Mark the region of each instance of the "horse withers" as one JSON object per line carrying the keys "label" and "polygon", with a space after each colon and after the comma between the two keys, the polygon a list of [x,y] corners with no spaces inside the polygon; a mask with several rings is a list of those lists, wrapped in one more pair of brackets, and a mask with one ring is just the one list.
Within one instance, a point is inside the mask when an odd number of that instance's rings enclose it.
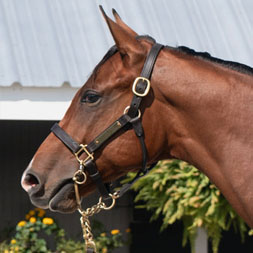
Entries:
{"label": "horse withers", "polygon": [[[145,145],[148,155],[147,162],[148,166],[159,160],[173,158],[184,160],[195,166],[209,177],[221,191],[238,213],[253,228],[253,166],[253,70],[247,66],[214,58],[206,54],[199,53],[184,47],[174,48],[165,46],[159,53],[152,69],[151,82],[148,93],[143,97],[136,118],[139,114],[145,134]],[[131,88],[135,79],[140,75],[147,57],[154,43],[151,38],[139,36],[121,20],[118,14],[113,10],[115,22],[103,13],[116,45],[116,50],[110,50],[103,59],[95,68],[85,85],[79,89],[65,115],[59,123],[60,128],[78,143],[86,144],[90,143],[121,116],[124,111],[128,115],[128,107],[136,90]],[[86,156],[92,156],[103,182],[109,182],[142,167],[143,148],[140,144],[133,128],[126,126],[134,121],[130,119],[126,125],[105,141],[93,154],[82,148],[82,154],[74,156],[72,150],[57,137],[55,133],[51,133],[40,146],[22,177],[22,186],[28,193],[33,204],[42,208],[49,208],[54,211],[69,212],[76,210],[77,204],[72,179],[79,167],[77,158],[84,160]],[[95,190],[95,184],[88,175],[86,184],[80,184],[79,189],[82,198]],[[137,92],[134,96],[142,95]],[[143,90],[147,91],[147,84]]]}

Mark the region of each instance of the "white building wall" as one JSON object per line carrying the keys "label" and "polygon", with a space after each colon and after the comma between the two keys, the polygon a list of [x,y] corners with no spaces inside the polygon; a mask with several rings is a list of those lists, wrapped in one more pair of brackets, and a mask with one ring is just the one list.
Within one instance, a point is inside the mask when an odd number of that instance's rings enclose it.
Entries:
{"label": "white building wall", "polygon": [[0,87],[0,120],[59,120],[62,118],[70,104],[71,101],[78,89],[79,88],[70,87],[68,84],[64,85],[60,88],[54,87],[24,87],[19,84],[14,84],[9,87]]}
{"label": "white building wall", "polygon": [[[219,1],[207,0],[137,0],[129,1],[107,0],[38,0],[34,1],[20,0],[0,0],[0,119],[61,119],[77,88],[84,84],[94,67],[113,43],[109,30],[99,10],[98,5],[102,4],[108,15],[112,17],[111,9],[115,8],[126,23],[140,34],[148,34],[154,37],[158,42],[172,46],[184,45],[200,51],[207,51],[215,57],[239,62],[253,66],[253,50],[252,41],[253,35],[252,20],[253,0],[223,0]],[[62,86],[65,82],[70,84]]]}

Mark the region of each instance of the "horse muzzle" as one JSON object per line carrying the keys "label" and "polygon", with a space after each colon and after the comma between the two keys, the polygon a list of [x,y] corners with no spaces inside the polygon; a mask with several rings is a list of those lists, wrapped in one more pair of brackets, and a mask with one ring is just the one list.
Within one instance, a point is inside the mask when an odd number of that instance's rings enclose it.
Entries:
{"label": "horse muzzle", "polygon": [[74,196],[73,180],[71,178],[62,180],[58,182],[55,182],[52,186],[47,189],[45,186],[45,180],[43,176],[38,175],[29,168],[24,172],[21,180],[21,184],[23,188],[28,194],[32,203],[36,206],[42,208],[46,209],[48,208],[53,211],[66,212],[73,212],[76,208],[76,204]]}
{"label": "horse muzzle", "polygon": [[43,208],[47,208],[48,204],[47,200],[44,197],[45,193],[44,186],[44,182],[43,182],[41,177],[40,177],[29,169],[27,169],[23,174],[21,181],[21,185],[26,192],[27,192],[30,198],[32,203],[37,206]]}

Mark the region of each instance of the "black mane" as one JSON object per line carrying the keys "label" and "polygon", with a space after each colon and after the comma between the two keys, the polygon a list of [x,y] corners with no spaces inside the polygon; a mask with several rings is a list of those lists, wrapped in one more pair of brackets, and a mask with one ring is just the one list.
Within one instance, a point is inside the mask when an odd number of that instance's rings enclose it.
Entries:
{"label": "black mane", "polygon": [[[201,58],[202,59],[210,61],[221,65],[244,74],[253,75],[253,68],[244,64],[238,63],[239,62],[227,61],[213,57],[207,52],[197,52],[194,50],[184,46],[181,46],[174,48],[175,47],[165,46],[173,50],[177,50],[186,54]],[[116,45],[113,45],[109,50],[103,58],[94,69],[93,73],[97,74],[96,73],[99,67],[108,59],[118,51]],[[142,35],[135,38],[140,39],[147,39],[149,42],[154,43],[157,41],[148,35]]]}
{"label": "black mane", "polygon": [[226,61],[218,58],[212,57],[209,53],[205,52],[197,52],[194,50],[184,46],[180,46],[175,49],[181,52],[207,60],[213,62],[217,63],[229,68],[245,74],[253,75],[253,68],[250,67],[244,64],[239,63],[231,61]]}
{"label": "black mane", "polygon": [[[220,64],[226,67],[245,74],[252,75],[253,75],[253,68],[241,63],[231,61],[227,61],[217,58],[213,57],[207,52],[197,52],[194,50],[184,46],[180,46],[176,48],[171,47],[169,46],[165,46],[168,48],[180,51],[190,55],[194,56],[216,63]],[[144,35],[142,36],[137,36],[137,38],[150,40],[148,41],[155,43],[155,40],[151,37],[148,35]]]}

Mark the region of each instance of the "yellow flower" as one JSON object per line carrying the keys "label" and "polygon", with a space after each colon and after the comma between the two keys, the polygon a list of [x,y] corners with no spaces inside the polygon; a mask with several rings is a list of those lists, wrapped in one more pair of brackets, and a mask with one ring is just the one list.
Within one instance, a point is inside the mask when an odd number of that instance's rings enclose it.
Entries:
{"label": "yellow flower", "polygon": [[9,253],[9,251],[8,250],[4,250],[4,253]]}
{"label": "yellow flower", "polygon": [[34,210],[30,210],[29,213],[30,217],[31,216],[35,215],[35,211]]}
{"label": "yellow flower", "polygon": [[114,235],[118,234],[120,231],[117,229],[115,229],[111,231],[111,234]]}
{"label": "yellow flower", "polygon": [[102,253],[107,253],[107,251],[108,253],[107,248],[102,248]]}
{"label": "yellow flower", "polygon": [[14,240],[13,238],[11,241],[11,244],[15,244],[16,242],[15,238]]}
{"label": "yellow flower", "polygon": [[47,217],[43,219],[42,222],[47,225],[52,225],[54,222],[55,221],[51,218],[47,218]]}
{"label": "yellow flower", "polygon": [[130,233],[131,231],[130,227],[129,229],[128,227],[125,231],[126,233]]}
{"label": "yellow flower", "polygon": [[45,215],[45,211],[42,209],[40,209],[38,215],[38,217],[43,217]]}
{"label": "yellow flower", "polygon": [[20,221],[17,225],[18,227],[22,227],[26,225],[26,221]]}
{"label": "yellow flower", "polygon": [[106,235],[106,233],[101,233],[100,235],[101,237],[105,237]]}
{"label": "yellow flower", "polygon": [[19,247],[17,245],[14,249],[15,252],[19,252]]}
{"label": "yellow flower", "polygon": [[28,213],[25,217],[26,220],[29,220],[30,219],[30,215]]}
{"label": "yellow flower", "polygon": [[36,222],[36,218],[34,217],[32,217],[28,220],[32,223],[35,223]]}
{"label": "yellow flower", "polygon": [[33,209],[37,212],[38,212],[38,217],[43,217],[45,215],[45,211],[43,209],[39,208],[38,208]]}

